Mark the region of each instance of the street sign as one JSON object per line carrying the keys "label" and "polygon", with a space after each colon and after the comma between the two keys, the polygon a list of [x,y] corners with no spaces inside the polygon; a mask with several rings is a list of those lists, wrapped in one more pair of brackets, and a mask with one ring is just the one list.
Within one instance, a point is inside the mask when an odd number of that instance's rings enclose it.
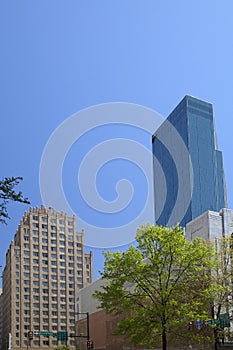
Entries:
{"label": "street sign", "polygon": [[36,332],[38,331],[34,332],[34,335],[48,336],[52,336],[55,334],[52,332],[40,331]]}
{"label": "street sign", "polygon": [[68,335],[67,331],[61,331],[57,332],[57,340],[63,341],[67,341],[68,339]]}

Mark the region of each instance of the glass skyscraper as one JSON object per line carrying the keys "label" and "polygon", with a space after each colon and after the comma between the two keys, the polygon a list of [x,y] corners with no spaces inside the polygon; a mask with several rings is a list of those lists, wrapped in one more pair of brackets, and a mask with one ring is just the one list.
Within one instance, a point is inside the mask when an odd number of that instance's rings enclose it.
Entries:
{"label": "glass skyscraper", "polygon": [[[152,139],[154,160],[154,180],[155,202],[155,220],[157,224],[171,226],[180,223],[183,227],[187,223],[201,214],[208,210],[217,211],[227,207],[226,191],[222,156],[222,152],[217,150],[217,146],[213,115],[213,106],[209,103],[187,95],[183,99],[154,134]],[[188,153],[181,152],[180,143],[175,141],[177,132],[179,133],[181,142]],[[184,196],[187,202],[184,206]],[[171,146],[167,147],[166,142]],[[176,209],[174,214],[174,206]]]}

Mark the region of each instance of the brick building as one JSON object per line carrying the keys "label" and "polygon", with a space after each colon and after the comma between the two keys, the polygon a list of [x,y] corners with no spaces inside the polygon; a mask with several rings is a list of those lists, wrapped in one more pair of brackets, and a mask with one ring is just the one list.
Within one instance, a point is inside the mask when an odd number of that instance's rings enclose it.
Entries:
{"label": "brick building", "polygon": [[[84,250],[84,232],[76,232],[76,216],[69,217],[63,212],[58,212],[51,208],[47,209],[43,207],[31,209],[23,217],[6,254],[6,265],[3,272],[2,317],[2,349],[10,348],[15,349],[24,349],[31,345],[31,350],[38,349],[51,349],[58,344],[56,332],[74,332],[75,324],[75,295],[77,291],[92,282],[92,253],[86,254]],[[34,336],[30,344],[27,338],[29,329],[35,332],[51,332],[55,336]],[[66,343],[74,350],[74,340],[69,338]]]}

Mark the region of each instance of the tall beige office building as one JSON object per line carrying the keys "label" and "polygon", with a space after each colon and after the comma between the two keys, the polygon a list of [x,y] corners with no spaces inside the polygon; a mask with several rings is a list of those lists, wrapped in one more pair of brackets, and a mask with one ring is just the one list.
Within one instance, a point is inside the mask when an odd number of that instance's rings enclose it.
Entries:
{"label": "tall beige office building", "polygon": [[[57,344],[66,343],[73,349],[76,341],[70,337],[66,340],[57,340],[57,333],[62,337],[75,331],[75,296],[78,290],[92,282],[92,253],[88,254],[84,253],[84,232],[76,232],[76,216],[68,217],[64,212],[60,213],[51,208],[47,209],[43,207],[31,209],[23,217],[6,255],[6,265],[3,272],[2,317],[2,349],[24,349],[28,347],[32,349],[53,349]],[[28,334],[30,330],[34,331],[33,341],[28,342]],[[45,335],[34,335],[43,331]]]}

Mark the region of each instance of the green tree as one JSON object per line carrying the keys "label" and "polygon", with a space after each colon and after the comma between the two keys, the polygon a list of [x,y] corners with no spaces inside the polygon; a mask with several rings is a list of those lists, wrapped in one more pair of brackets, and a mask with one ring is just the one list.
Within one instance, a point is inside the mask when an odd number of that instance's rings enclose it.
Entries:
{"label": "green tree", "polygon": [[118,334],[122,334],[130,338],[131,342],[137,344],[142,344],[153,347],[160,343],[165,350],[169,341],[175,342],[184,338],[200,341],[208,340],[207,335],[199,331],[188,331],[188,325],[193,321],[200,320],[205,321],[210,318],[211,304],[214,294],[217,290],[211,279],[210,270],[215,266],[214,251],[209,242],[199,239],[189,243],[185,238],[181,227],[169,228],[152,225],[146,225],[138,229],[136,236],[137,246],[131,245],[126,252],[105,253],[105,263],[102,277],[107,282],[100,291],[96,291],[94,295],[99,301],[102,308],[115,315],[120,315],[121,319],[118,325]]}
{"label": "green tree", "polygon": [[19,202],[23,203],[30,204],[28,198],[24,198],[21,191],[17,192],[15,191],[15,187],[24,179],[21,177],[7,177],[1,180],[0,181],[0,222],[6,224],[8,218],[9,220],[10,218],[7,211],[7,206],[10,200],[11,201]]}
{"label": "green tree", "polygon": [[[228,316],[230,311],[232,313],[233,305],[233,266],[232,262],[233,258],[233,234],[226,237],[216,238],[214,242],[215,247],[215,251],[217,263],[214,270],[212,272],[212,278],[214,282],[217,286],[217,292],[213,301],[212,313],[212,317],[218,320],[224,315]],[[217,345],[220,339],[224,339],[224,336],[227,335],[233,338],[233,333],[231,332],[229,326],[230,320],[227,316],[227,322],[221,322],[214,328],[215,338],[215,349],[219,348]]]}
{"label": "green tree", "polygon": [[70,349],[69,346],[65,345],[59,345],[55,347],[54,350],[69,350]]}

